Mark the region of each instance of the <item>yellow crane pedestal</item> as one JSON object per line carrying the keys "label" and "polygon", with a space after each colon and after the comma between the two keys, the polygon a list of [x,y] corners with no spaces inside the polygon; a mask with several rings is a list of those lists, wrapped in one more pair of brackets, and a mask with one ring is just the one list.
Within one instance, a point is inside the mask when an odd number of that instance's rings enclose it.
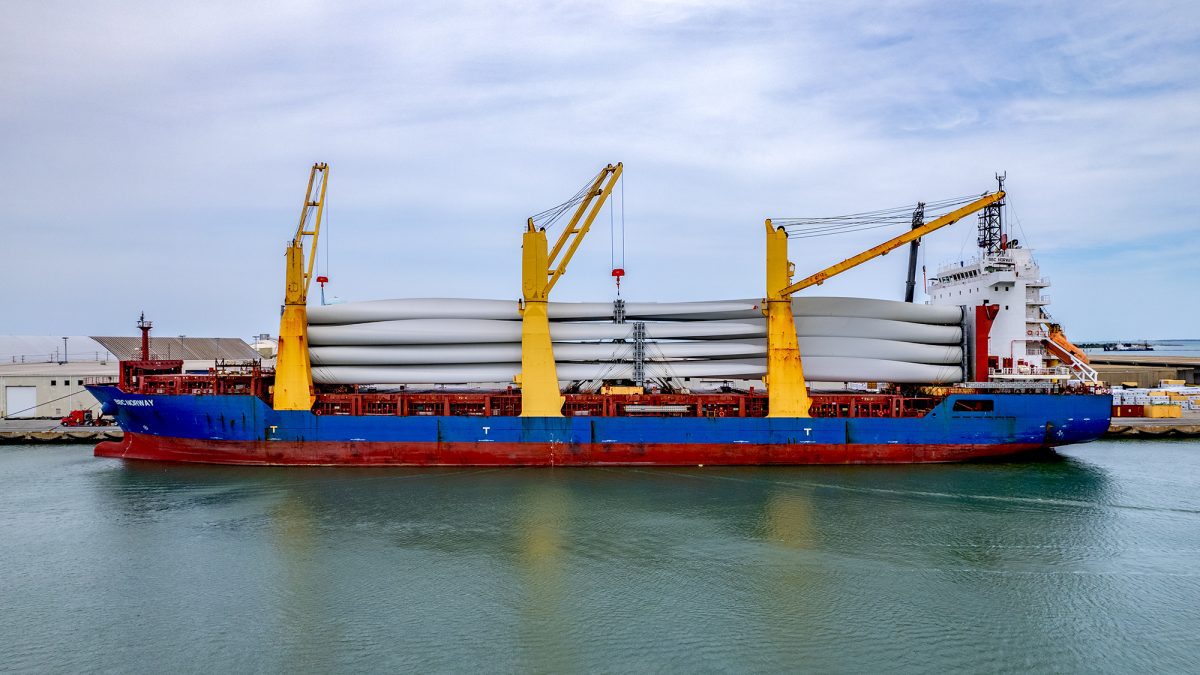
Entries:
{"label": "yellow crane pedestal", "polygon": [[544,230],[531,229],[523,235],[523,302],[521,311],[522,319],[522,371],[517,378],[522,394],[522,417],[561,417],[565,399],[560,391],[548,320],[548,277],[546,273],[547,239]]}
{"label": "yellow crane pedestal", "polygon": [[303,252],[299,247],[291,246],[287,252],[288,282],[285,289],[285,301],[282,313],[276,359],[276,374],[274,387],[273,406],[276,410],[306,410],[311,408],[315,400],[315,393],[313,388],[307,334],[306,300],[303,285],[292,281],[295,274],[303,275]]}
{"label": "yellow crane pedestal", "polygon": [[767,296],[764,301],[764,312],[767,318],[768,345],[766,382],[768,395],[768,417],[808,417],[811,404],[804,377],[790,295],[783,295],[780,291],[791,284],[794,266],[788,259],[787,234],[783,227],[776,228],[767,220],[767,253],[766,280]]}

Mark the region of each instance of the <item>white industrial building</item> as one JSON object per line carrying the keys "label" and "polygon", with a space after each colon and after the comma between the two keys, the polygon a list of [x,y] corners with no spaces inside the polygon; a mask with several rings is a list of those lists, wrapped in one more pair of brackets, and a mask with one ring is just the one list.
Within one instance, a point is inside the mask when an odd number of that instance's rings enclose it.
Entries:
{"label": "white industrial building", "polygon": [[[99,379],[117,380],[119,360],[140,359],[140,336],[104,337],[70,336],[64,341],[62,336],[0,336],[0,418],[60,418],[77,409],[99,410],[98,402],[85,390],[85,383]],[[184,372],[206,373],[219,361],[248,361],[261,359],[261,355],[239,338],[152,337],[150,346],[152,358],[184,360]]]}

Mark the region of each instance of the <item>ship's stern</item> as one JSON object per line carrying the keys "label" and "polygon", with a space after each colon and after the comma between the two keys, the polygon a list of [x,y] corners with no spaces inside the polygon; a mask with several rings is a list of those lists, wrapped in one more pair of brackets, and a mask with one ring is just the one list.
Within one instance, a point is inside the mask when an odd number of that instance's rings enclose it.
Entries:
{"label": "ship's stern", "polygon": [[1066,394],[1046,397],[1046,401],[1042,402],[1044,415],[1047,419],[1045,446],[1054,447],[1097,440],[1107,432],[1111,424],[1112,398],[1110,394]]}

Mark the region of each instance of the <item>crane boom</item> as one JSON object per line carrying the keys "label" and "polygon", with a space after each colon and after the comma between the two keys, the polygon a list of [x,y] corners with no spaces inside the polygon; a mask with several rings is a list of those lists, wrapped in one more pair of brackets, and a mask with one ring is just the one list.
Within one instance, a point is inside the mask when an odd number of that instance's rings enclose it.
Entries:
{"label": "crane boom", "polygon": [[958,209],[818,272],[796,283],[790,283],[795,266],[788,260],[787,233],[784,227],[775,227],[770,219],[765,221],[767,237],[766,258],[766,293],[763,310],[767,318],[767,340],[768,344],[766,381],[768,393],[768,417],[808,418],[811,401],[806,386],[790,296],[799,291],[820,284],[832,277],[917,239],[1003,199],[1006,193],[998,190]]}
{"label": "crane boom", "polygon": [[[566,271],[567,266],[596,218],[600,210],[612,191],[623,170],[622,162],[615,165],[609,164],[597,175],[586,196],[577,208],[573,216],[548,255],[549,278],[545,290],[547,294]],[[565,245],[566,249],[560,261],[558,257],[563,251]],[[532,218],[528,227],[533,230]],[[583,217],[583,225],[578,224]]]}
{"label": "crane boom", "polygon": [[780,295],[789,296],[806,288],[821,284],[829,278],[889,252],[950,224],[1003,199],[1006,192],[1000,191],[987,195],[958,209],[920,226],[818,272],[781,290]]}
{"label": "crane boom", "polygon": [[309,410],[315,400],[307,338],[307,293],[313,277],[316,249],[322,221],[328,177],[328,166],[324,163],[316,163],[312,166],[297,230],[286,251],[285,294],[279,334],[273,401],[275,410]]}
{"label": "crane boom", "polygon": [[536,226],[533,219],[529,218],[522,245],[522,356],[521,373],[515,377],[522,390],[522,417],[561,417],[564,398],[560,391],[548,320],[548,293],[566,271],[569,263],[621,175],[623,164],[608,164],[596,177],[587,190],[553,248],[548,251],[546,232]]}

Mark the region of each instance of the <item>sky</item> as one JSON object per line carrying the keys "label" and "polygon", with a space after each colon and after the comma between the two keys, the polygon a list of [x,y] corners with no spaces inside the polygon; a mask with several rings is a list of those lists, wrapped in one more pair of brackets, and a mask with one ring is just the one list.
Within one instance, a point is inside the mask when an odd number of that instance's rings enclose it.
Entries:
{"label": "sky", "polygon": [[[551,299],[610,301],[612,250],[624,247],[622,298],[665,301],[762,297],[764,218],[837,215],[982,193],[1005,171],[1011,234],[1033,249],[1051,285],[1049,310],[1075,340],[1200,338],[1200,68],[1200,4],[1184,2],[752,2],[705,0],[575,2],[44,2],[8,4],[0,32],[0,190],[3,194],[0,334],[131,334],[141,310],[164,335],[241,336],[277,331],[286,242],[294,231],[311,163],[330,163],[328,209],[317,269],[331,278],[330,294],[349,301],[402,297],[520,297],[520,235],[527,217],[565,200],[607,163],[624,162],[624,184],[589,235]],[[906,257],[901,251],[830,280],[812,293],[902,299]],[[899,232],[882,231],[792,241],[791,258],[804,276]],[[928,270],[975,254],[973,217],[926,238],[921,260]]]}

